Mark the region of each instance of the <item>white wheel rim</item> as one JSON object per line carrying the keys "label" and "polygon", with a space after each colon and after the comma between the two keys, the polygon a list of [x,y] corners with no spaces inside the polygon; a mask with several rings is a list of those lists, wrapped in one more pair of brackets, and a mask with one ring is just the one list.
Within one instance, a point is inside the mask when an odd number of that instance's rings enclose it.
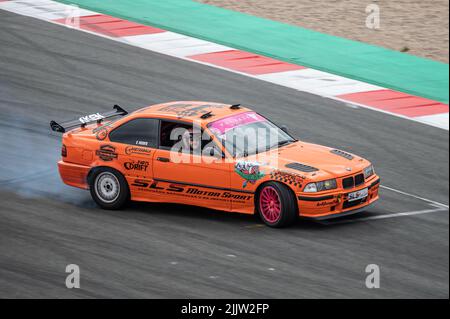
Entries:
{"label": "white wheel rim", "polygon": [[117,178],[114,174],[108,172],[104,172],[99,174],[96,178],[95,183],[95,192],[97,196],[102,202],[107,203],[111,203],[115,201],[119,197],[120,191],[120,184]]}

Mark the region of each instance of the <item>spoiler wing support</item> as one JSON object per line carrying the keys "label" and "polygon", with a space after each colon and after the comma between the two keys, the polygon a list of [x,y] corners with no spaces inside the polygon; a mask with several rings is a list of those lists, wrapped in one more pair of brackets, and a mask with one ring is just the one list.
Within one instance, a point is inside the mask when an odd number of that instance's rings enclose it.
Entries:
{"label": "spoiler wing support", "polygon": [[84,127],[88,124],[95,122],[99,124],[105,119],[117,116],[124,116],[129,113],[118,105],[114,105],[113,110],[108,112],[102,113],[96,113],[84,116],[74,120],[64,122],[60,124],[52,120],[50,123],[51,130],[56,132],[65,133],[66,131],[76,127]]}

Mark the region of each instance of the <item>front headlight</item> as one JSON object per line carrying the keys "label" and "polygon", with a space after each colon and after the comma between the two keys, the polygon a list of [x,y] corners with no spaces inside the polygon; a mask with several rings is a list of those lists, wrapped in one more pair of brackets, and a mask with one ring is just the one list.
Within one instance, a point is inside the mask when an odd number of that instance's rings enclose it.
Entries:
{"label": "front headlight", "polygon": [[303,191],[306,192],[318,192],[328,190],[336,189],[337,187],[337,183],[336,179],[330,179],[332,180],[328,180],[314,183],[310,183],[306,185]]}
{"label": "front headlight", "polygon": [[316,183],[311,183],[306,185],[303,191],[306,192],[317,192],[317,187]]}
{"label": "front headlight", "polygon": [[368,166],[368,167],[364,169],[364,175],[365,179],[367,179],[373,175],[374,175],[374,170],[373,165],[372,165]]}

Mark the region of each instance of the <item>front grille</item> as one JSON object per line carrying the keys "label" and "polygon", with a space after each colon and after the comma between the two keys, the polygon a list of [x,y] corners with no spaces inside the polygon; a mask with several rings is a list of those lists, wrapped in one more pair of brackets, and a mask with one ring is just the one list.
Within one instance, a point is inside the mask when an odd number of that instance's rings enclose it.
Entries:
{"label": "front grille", "polygon": [[363,174],[359,174],[355,176],[355,186],[358,186],[364,184],[364,176]]}
{"label": "front grille", "polygon": [[365,181],[364,176],[363,174],[359,174],[357,175],[345,178],[342,180],[342,184],[344,189],[348,189],[356,187],[361,185],[364,184]]}
{"label": "front grille", "polygon": [[343,179],[342,184],[343,182],[343,188],[346,189],[353,188],[354,186],[354,179],[353,177],[350,177]]}
{"label": "front grille", "polygon": [[366,202],[368,197],[358,200],[356,200],[351,202],[345,201],[343,204],[343,209],[346,209],[354,207],[362,204]]}
{"label": "front grille", "polygon": [[288,168],[296,170],[303,172],[313,172],[318,171],[318,169],[314,167],[299,163],[292,163],[285,165]]}

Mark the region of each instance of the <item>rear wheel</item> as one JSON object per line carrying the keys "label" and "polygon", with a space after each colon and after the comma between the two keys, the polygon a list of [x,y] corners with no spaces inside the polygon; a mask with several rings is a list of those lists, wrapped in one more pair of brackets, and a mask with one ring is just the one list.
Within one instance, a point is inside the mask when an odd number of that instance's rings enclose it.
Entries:
{"label": "rear wheel", "polygon": [[258,193],[257,204],[257,210],[261,218],[265,224],[271,227],[283,227],[291,225],[297,219],[297,206],[295,201],[295,197],[288,187],[283,184],[274,182],[269,182],[262,187]]}
{"label": "rear wheel", "polygon": [[122,208],[128,200],[129,196],[129,187],[123,175],[111,168],[101,168],[96,170],[91,177],[90,188],[91,195],[94,200],[101,208],[115,210]]}

